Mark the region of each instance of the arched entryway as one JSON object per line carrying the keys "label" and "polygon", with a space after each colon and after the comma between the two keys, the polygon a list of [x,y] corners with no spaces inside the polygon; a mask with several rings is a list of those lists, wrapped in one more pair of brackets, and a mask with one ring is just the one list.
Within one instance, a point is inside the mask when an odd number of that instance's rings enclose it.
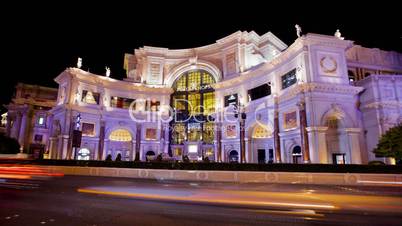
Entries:
{"label": "arched entryway", "polygon": [[294,147],[293,146],[292,153],[292,163],[293,163],[297,164],[302,163],[302,151],[300,146],[298,145]]}
{"label": "arched entryway", "polygon": [[171,121],[170,142],[172,146],[170,152],[175,157],[182,157],[176,155],[177,153],[171,150],[185,150],[184,155],[190,155],[194,158],[202,156],[202,153],[197,151],[190,153],[190,147],[197,147],[203,150],[213,147],[214,137],[214,123],[209,116],[215,112],[215,94],[212,86],[216,81],[213,75],[206,70],[198,69],[194,69],[183,72],[174,82],[172,86],[174,91],[171,97],[171,105],[174,110],[175,115]]}
{"label": "arched entryway", "polygon": [[147,151],[145,157],[146,155],[146,160],[149,161],[154,160],[156,157],[156,155],[154,151]]}
{"label": "arched entryway", "polygon": [[250,151],[251,151],[253,156],[251,161],[257,163],[263,164],[264,163],[272,163],[274,160],[274,152],[272,146],[273,140],[272,131],[270,127],[266,125],[260,124],[262,123],[257,123],[253,128],[250,135],[251,141]]}
{"label": "arched entryway", "polygon": [[326,136],[327,150],[330,156],[329,157],[333,164],[344,164],[346,163],[345,156],[345,150],[348,148],[344,145],[347,144],[347,137],[343,127],[343,124],[341,123],[341,119],[335,116],[329,116],[326,121],[326,125],[328,128],[326,132]]}
{"label": "arched entryway", "polygon": [[119,154],[120,154],[122,162],[123,161],[127,161],[134,160],[132,159],[136,156],[133,156],[132,137],[131,132],[126,129],[115,129],[110,133],[109,138],[109,143],[108,148],[107,155],[111,155],[112,159],[116,159]]}
{"label": "arched entryway", "polygon": [[229,152],[228,158],[230,163],[235,163],[239,162],[239,156],[238,151],[234,150],[233,150]]}
{"label": "arched entryway", "polygon": [[325,163],[341,164],[352,163],[361,164],[361,152],[359,142],[360,128],[356,128],[356,124],[354,122],[352,117],[343,109],[342,105],[333,103],[326,113],[323,115],[321,121],[322,127],[327,129],[324,131],[326,135],[321,137],[326,139],[319,141],[321,144],[325,144],[325,148],[319,149],[320,153],[320,162]]}

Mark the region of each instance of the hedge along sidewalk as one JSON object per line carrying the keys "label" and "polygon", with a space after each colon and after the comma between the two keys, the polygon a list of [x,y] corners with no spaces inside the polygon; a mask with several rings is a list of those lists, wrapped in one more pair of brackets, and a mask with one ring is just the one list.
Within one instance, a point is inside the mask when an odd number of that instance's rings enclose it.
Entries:
{"label": "hedge along sidewalk", "polygon": [[226,171],[249,171],[272,172],[306,172],[329,173],[351,173],[384,174],[402,174],[402,165],[364,165],[346,164],[342,165],[326,164],[285,164],[281,163],[265,164],[250,164],[228,163],[192,163],[174,162],[170,163],[164,162],[136,162],[124,161],[118,162],[96,161],[68,160],[14,160],[6,161],[2,160],[0,163],[11,163],[58,166],[69,166],[92,167],[104,167],[123,168],[146,169],[156,169],[179,170],[191,170]]}

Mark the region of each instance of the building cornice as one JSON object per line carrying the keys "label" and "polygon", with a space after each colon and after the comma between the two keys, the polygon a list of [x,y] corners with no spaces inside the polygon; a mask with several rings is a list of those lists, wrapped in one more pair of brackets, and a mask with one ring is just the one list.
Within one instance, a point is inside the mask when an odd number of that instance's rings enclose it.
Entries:
{"label": "building cornice", "polygon": [[307,132],[326,132],[328,129],[328,127],[324,126],[315,126],[313,127],[306,127]]}
{"label": "building cornice", "polygon": [[397,71],[402,73],[402,65],[379,65],[366,63],[348,59],[347,62],[347,67],[362,68],[374,70],[394,71]]}
{"label": "building cornice", "polygon": [[371,109],[388,108],[400,108],[402,107],[402,103],[398,101],[392,100],[390,101],[377,101],[370,103],[366,104],[363,106],[361,107],[364,109]]}
{"label": "building cornice", "polygon": [[245,31],[237,31],[232,34],[218,40],[215,43],[203,46],[193,48],[183,49],[171,49],[159,47],[145,46],[135,50],[135,56],[138,58],[153,56],[163,57],[167,59],[184,59],[198,55],[199,57],[203,56],[210,55],[220,54],[223,49],[233,46],[235,44],[252,43],[256,45],[266,42],[270,42],[274,45],[281,50],[287,49],[287,45],[278,38],[273,34],[269,32],[261,36],[253,31],[249,32]]}
{"label": "building cornice", "polygon": [[355,82],[355,84],[359,86],[363,86],[363,85],[374,81],[383,80],[400,81],[402,81],[402,74],[400,75],[371,75],[361,80]]}
{"label": "building cornice", "polygon": [[118,80],[111,78],[90,73],[77,68],[67,68],[66,71],[56,78],[58,83],[65,79],[63,78],[68,76],[80,82],[97,86],[101,87],[104,89],[110,89],[130,91],[139,92],[151,93],[155,93],[165,95],[170,94],[174,91],[171,88],[167,88],[163,86],[150,85],[134,83],[125,81]]}
{"label": "building cornice", "polygon": [[300,93],[315,92],[327,93],[346,94],[356,95],[365,89],[362,87],[360,87],[345,85],[328,84],[322,83],[301,83],[303,84],[298,84],[293,87],[291,87],[286,90],[279,95],[279,101],[282,102],[295,97]]}
{"label": "building cornice", "polygon": [[45,107],[54,107],[56,104],[56,100],[53,101],[45,99],[41,100],[38,98],[14,98],[13,100],[12,98],[12,103],[18,105],[22,105],[26,104],[29,105],[33,105]]}

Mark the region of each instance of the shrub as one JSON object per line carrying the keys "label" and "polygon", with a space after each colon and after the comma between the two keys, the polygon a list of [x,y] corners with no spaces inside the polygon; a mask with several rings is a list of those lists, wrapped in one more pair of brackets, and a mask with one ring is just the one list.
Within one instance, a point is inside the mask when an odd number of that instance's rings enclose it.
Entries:
{"label": "shrub", "polygon": [[162,162],[163,158],[162,154],[161,153],[159,154],[158,155],[155,160],[157,162]]}
{"label": "shrub", "polygon": [[13,138],[8,137],[4,136],[6,135],[0,134],[0,154],[15,154],[19,153],[20,149],[20,146],[17,140]]}
{"label": "shrub", "polygon": [[370,165],[386,165],[384,162],[380,161],[371,161],[367,164]]}
{"label": "shrub", "polygon": [[117,162],[121,162],[121,158],[122,158],[120,153],[119,153],[116,158],[115,161]]}
{"label": "shrub", "polygon": [[184,163],[189,163],[190,161],[189,157],[186,155],[184,155],[182,159]]}
{"label": "shrub", "polygon": [[401,162],[402,160],[402,123],[398,125],[389,129],[385,134],[383,134],[378,143],[376,148],[372,151],[376,154],[377,157],[390,157],[395,158],[396,162]]}
{"label": "shrub", "polygon": [[110,162],[112,161],[112,155],[110,154],[108,154],[105,161]]}

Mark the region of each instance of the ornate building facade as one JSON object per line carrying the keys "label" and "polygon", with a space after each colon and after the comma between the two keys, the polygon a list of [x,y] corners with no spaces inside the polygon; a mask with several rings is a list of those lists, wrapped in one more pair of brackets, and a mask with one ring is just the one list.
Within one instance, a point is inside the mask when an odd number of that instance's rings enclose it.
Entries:
{"label": "ornate building facade", "polygon": [[[163,153],[165,158],[180,160],[185,156],[194,161],[205,159],[222,162],[270,163],[315,163],[360,164],[375,160],[393,163],[390,159],[377,158],[371,153],[382,133],[402,120],[402,54],[361,47],[339,37],[314,34],[307,34],[297,38],[289,47],[270,32],[261,36],[253,32],[242,32],[238,31],[210,45],[191,49],[173,50],[146,46],[135,50],[133,54],[126,54],[124,60],[127,78],[123,80],[116,80],[106,76],[93,74],[77,68],[68,68],[54,79],[59,85],[56,98],[46,104],[50,108],[43,111],[45,126],[40,130],[36,124],[43,113],[29,113],[30,121],[18,119],[25,117],[26,111],[18,109],[27,105],[17,98],[8,106],[9,112],[7,132],[11,137],[16,137],[25,148],[33,144],[37,135],[42,135],[42,143],[46,158],[57,159],[82,159],[103,160],[108,156],[128,161],[138,160],[145,161]],[[72,132],[76,126],[83,133],[79,149],[72,148]],[[77,126],[77,115],[81,120]]]}

